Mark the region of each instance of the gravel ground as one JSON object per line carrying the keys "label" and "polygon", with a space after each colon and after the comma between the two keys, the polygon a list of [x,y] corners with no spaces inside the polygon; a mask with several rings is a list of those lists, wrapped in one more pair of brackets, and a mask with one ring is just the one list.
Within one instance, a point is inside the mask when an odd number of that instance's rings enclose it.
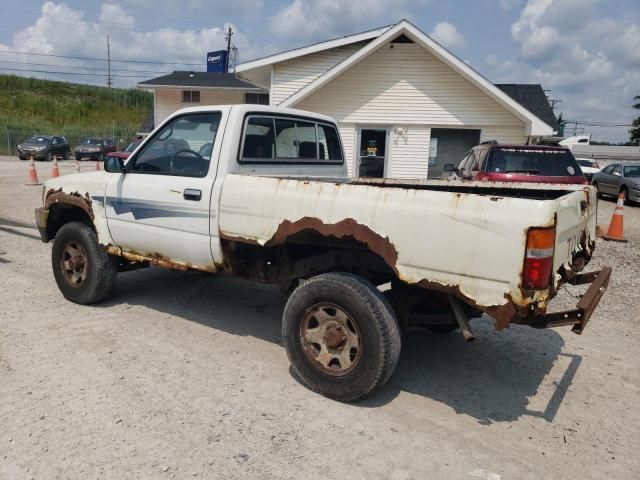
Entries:
{"label": "gravel ground", "polygon": [[[640,478],[640,391],[640,317],[637,294],[640,281],[640,207],[625,206],[627,244],[599,242],[591,268],[609,265],[614,269],[611,285],[582,337],[564,328],[540,331],[518,326],[496,333],[487,319],[473,321],[478,341],[466,345],[457,334],[438,336],[416,335],[405,342],[399,367],[387,386],[374,397],[354,405],[339,404],[312,393],[292,379],[280,340],[280,317],[286,299],[274,288],[229,278],[151,268],[121,275],[114,299],[92,308],[67,303],[56,289],[50,266],[50,246],[41,243],[33,226],[33,209],[41,202],[41,188],[25,186],[27,163],[0,157],[0,252],[0,374],[0,479],[102,478],[236,478],[491,479]],[[615,203],[604,200],[599,205],[599,222],[607,226]],[[576,288],[557,297],[554,307],[573,305]],[[40,178],[49,176],[50,164],[37,163]],[[73,172],[73,162],[62,162],[62,175]],[[85,162],[82,170],[93,169],[93,163]]]}

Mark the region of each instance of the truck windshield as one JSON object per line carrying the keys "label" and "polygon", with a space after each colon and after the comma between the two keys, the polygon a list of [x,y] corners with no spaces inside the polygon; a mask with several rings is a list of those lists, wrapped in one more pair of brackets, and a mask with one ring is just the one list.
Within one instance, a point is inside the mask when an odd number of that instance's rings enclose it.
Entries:
{"label": "truck windshield", "polygon": [[521,173],[544,176],[582,176],[582,172],[575,159],[571,153],[565,150],[552,150],[530,149],[524,148],[499,148],[493,149],[489,159],[486,171],[498,173]]}

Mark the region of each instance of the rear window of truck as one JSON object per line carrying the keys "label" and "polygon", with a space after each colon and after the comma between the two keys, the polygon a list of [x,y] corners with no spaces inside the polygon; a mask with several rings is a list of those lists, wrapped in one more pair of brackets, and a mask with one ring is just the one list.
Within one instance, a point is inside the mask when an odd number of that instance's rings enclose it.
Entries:
{"label": "rear window of truck", "polygon": [[304,118],[282,116],[260,115],[248,115],[245,121],[239,159],[240,163],[318,163],[343,164],[343,157],[338,133],[335,126]]}
{"label": "rear window of truck", "polygon": [[489,156],[486,171],[496,173],[524,173],[542,176],[583,176],[582,172],[573,155],[569,152],[565,150],[548,150],[517,148],[494,148]]}

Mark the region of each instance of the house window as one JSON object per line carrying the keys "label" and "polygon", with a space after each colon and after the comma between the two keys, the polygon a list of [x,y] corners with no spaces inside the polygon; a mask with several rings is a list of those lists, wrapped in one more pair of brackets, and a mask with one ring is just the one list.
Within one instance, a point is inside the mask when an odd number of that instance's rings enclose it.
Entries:
{"label": "house window", "polygon": [[182,103],[200,103],[200,91],[194,90],[183,90],[182,93]]}
{"label": "house window", "polygon": [[245,104],[250,104],[269,105],[269,93],[245,93]]}

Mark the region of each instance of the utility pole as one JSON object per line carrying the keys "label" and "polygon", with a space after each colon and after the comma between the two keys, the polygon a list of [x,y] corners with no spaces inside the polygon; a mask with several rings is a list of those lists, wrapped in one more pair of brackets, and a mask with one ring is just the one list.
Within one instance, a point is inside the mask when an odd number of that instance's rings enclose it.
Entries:
{"label": "utility pole", "polygon": [[111,88],[112,84],[111,72],[110,65],[111,60],[110,59],[110,38],[108,34],[107,37],[107,67],[108,71],[107,84],[108,88]]}
{"label": "utility pole", "polygon": [[233,33],[233,32],[230,25],[228,29],[226,36],[227,44],[227,51],[225,67],[225,73],[228,73],[229,69],[229,65],[231,50],[231,40]]}

